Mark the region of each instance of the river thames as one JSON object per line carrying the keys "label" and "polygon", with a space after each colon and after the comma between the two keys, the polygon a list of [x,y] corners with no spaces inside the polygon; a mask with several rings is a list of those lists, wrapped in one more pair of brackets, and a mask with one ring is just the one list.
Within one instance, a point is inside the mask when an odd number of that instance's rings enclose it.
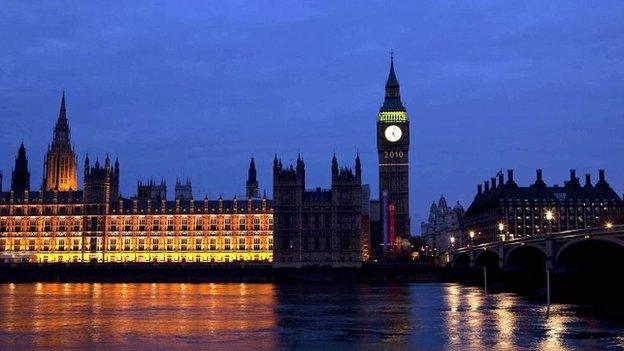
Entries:
{"label": "river thames", "polygon": [[483,295],[482,289],[454,284],[350,285],[207,284],[72,284],[39,283],[35,284],[0,284],[0,350],[107,350],[116,349],[147,350],[194,350],[217,349],[238,350],[317,349],[479,350],[483,349],[500,350],[570,350],[574,349],[599,350],[624,348],[624,323],[595,316],[571,305],[554,305],[549,316],[545,316],[545,306],[510,293]]}

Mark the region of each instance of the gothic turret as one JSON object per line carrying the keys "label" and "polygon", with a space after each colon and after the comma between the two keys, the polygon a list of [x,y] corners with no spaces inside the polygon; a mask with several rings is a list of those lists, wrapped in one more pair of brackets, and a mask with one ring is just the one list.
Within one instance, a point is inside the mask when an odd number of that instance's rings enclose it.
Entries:
{"label": "gothic turret", "polygon": [[356,156],[355,165],[356,178],[361,181],[361,163],[359,155],[359,151]]}
{"label": "gothic turret", "polygon": [[296,165],[296,170],[297,174],[301,177],[304,184],[305,184],[305,165],[303,159],[299,153],[298,155]]}
{"label": "gothic turret", "polygon": [[86,155],[84,163],[84,187],[83,198],[86,204],[106,204],[118,198],[119,176],[112,171],[110,164],[110,160],[107,154],[103,168],[100,165],[98,157],[93,167],[90,166],[90,161],[88,155]]}
{"label": "gothic turret", "polygon": [[21,193],[25,191],[30,190],[30,173],[28,169],[28,161],[26,155],[26,151],[23,142],[22,142],[15,160],[15,164],[14,169],[12,173],[11,184],[11,190],[17,193]]}
{"label": "gothic turret", "polygon": [[187,177],[184,183],[183,183],[178,179],[176,179],[175,190],[175,200],[185,201],[189,201],[193,199],[192,191],[192,187],[190,178]]}
{"label": "gothic turret", "polygon": [[332,159],[331,174],[332,172],[332,179],[334,179],[337,177],[339,172],[337,158],[335,153],[334,152]]}
{"label": "gothic turret", "polygon": [[252,156],[250,163],[248,172],[248,176],[246,184],[246,195],[248,199],[255,198],[259,198],[259,184],[258,184],[256,171],[255,162],[254,158]]}
{"label": "gothic turret", "polygon": [[65,93],[63,92],[59,114],[53,133],[53,139],[45,157],[44,174],[43,189],[50,191],[54,190],[65,191],[77,190],[78,186],[77,179],[77,161],[73,147],[71,145],[70,134],[70,130],[66,112],[65,101]]}

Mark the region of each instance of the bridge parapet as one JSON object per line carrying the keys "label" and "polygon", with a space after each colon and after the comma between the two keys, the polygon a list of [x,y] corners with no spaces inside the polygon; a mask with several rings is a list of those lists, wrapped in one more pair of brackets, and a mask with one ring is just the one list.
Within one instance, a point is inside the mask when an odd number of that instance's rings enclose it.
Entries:
{"label": "bridge parapet", "polygon": [[498,268],[506,268],[507,261],[509,254],[516,250],[521,248],[538,250],[544,255],[545,265],[547,269],[551,269],[555,268],[557,260],[561,252],[571,245],[586,240],[595,240],[608,241],[624,247],[624,225],[607,225],[609,226],[587,228],[576,230],[572,230],[514,239],[467,246],[448,251],[451,265],[455,265],[458,259],[462,262],[470,261],[470,267],[474,267],[478,263],[480,256],[484,252],[490,252],[498,255]]}

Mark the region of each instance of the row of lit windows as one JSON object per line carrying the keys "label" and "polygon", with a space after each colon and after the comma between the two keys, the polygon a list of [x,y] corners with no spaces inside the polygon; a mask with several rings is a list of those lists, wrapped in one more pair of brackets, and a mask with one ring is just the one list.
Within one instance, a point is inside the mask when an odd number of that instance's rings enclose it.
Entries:
{"label": "row of lit windows", "polygon": [[[33,219],[28,220],[25,219],[21,220],[0,220],[0,232],[14,231],[19,233],[23,230],[34,231],[64,231],[70,229],[72,231],[80,231],[82,226],[82,220],[78,219],[71,221],[60,220],[53,224],[50,220],[45,220],[42,226],[37,223],[37,220]],[[216,220],[211,222],[209,227],[204,228],[200,221],[196,221],[194,227],[188,225],[188,221],[182,220],[181,225],[175,226],[172,218],[168,219],[166,225],[162,227],[156,222],[151,225],[151,230],[157,231],[162,230],[167,230],[172,231],[177,227],[181,230],[202,230],[210,228],[210,230],[216,230],[220,229],[225,230],[261,230],[263,226],[261,225],[259,216],[253,219],[253,225],[247,226],[244,220],[239,221],[238,226],[232,226],[230,218],[226,218],[223,225],[218,226]],[[124,221],[124,225],[120,227],[117,220],[112,220],[109,226],[109,231],[116,231],[122,228],[127,231],[134,230],[144,231],[150,227],[146,225],[144,217],[138,221],[138,226],[133,226],[129,219]],[[273,223],[273,218],[268,218],[268,229],[272,231]]]}
{"label": "row of lit windows", "polygon": [[272,253],[268,252],[247,252],[243,253],[239,252],[205,253],[172,253],[168,252],[156,253],[151,252],[141,253],[120,253],[107,253],[104,259],[101,254],[93,255],[85,255],[73,253],[37,253],[31,256],[14,257],[10,258],[6,257],[0,257],[0,262],[30,262],[49,263],[56,262],[60,263],[65,262],[136,262],[220,262],[224,263],[242,261],[259,261],[272,262]]}
{"label": "row of lit windows", "polygon": [[[566,219],[572,221],[577,220],[582,222],[584,220],[590,220],[591,216],[587,217],[579,216],[571,216],[573,215],[567,216],[563,215],[559,217],[561,221],[566,221]],[[543,221],[547,221],[545,218],[537,216],[526,216],[526,217],[523,218],[525,219],[529,221],[532,219],[539,221],[541,218]],[[519,216],[515,218],[519,221],[522,221],[523,217]],[[514,217],[510,217],[508,218],[509,222],[514,221]],[[598,220],[602,217],[599,216],[593,216]],[[557,217],[553,217],[553,220],[556,220]]]}
{"label": "row of lit windows", "polygon": [[[28,215],[52,215],[56,214],[61,215],[79,215],[83,214],[83,205],[79,204],[55,204],[53,205],[49,205],[41,206],[43,205],[27,206],[16,206],[14,205],[10,206],[12,208],[11,215],[17,216]],[[9,206],[4,206],[0,206],[0,215],[9,215]],[[262,211],[263,212],[271,212],[270,208]],[[170,209],[167,211],[173,215],[174,211]],[[261,210],[256,207],[255,212],[259,212]],[[164,213],[164,211],[153,211],[157,213]],[[244,214],[246,210],[240,210],[240,212]],[[229,208],[224,211],[229,213]],[[212,211],[214,214],[215,210],[213,207]],[[182,211],[187,212],[183,207]],[[143,209],[139,212],[143,213]],[[145,214],[149,215],[149,212]]]}
{"label": "row of lit windows", "polygon": [[[555,203],[551,201],[538,199],[534,199],[532,202],[536,204],[555,206],[556,204],[567,205],[578,205],[582,204],[584,206],[589,203],[591,204],[591,206],[597,205],[601,206],[609,204],[615,204],[617,201],[606,199],[602,199],[602,202],[590,202],[591,200],[587,198],[583,200],[586,202],[578,202],[581,200],[561,201]],[[523,202],[525,204],[532,201],[525,199],[523,200],[515,199],[513,200],[508,200],[507,203],[510,204],[517,204],[522,205]],[[505,201],[500,199],[499,203],[503,203]]]}
{"label": "row of lit windows", "polygon": [[[172,238],[161,239],[157,238],[141,238],[134,240],[131,238],[121,238],[123,239],[111,238],[108,239],[107,250],[112,251],[188,251],[192,250],[201,251],[205,250],[214,251],[232,251],[236,250],[243,251],[259,251],[266,247],[266,250],[273,250],[273,237],[263,242],[260,237],[255,237],[250,241],[240,237],[236,238],[226,237],[222,241],[215,238],[210,238],[207,240],[200,238],[180,238],[180,240],[175,240]],[[86,241],[84,247],[81,247],[81,239],[76,238],[74,239],[46,239],[38,244],[35,239],[0,239],[0,251],[68,251],[93,250],[100,251],[103,249],[100,241],[96,240],[92,242]]]}
{"label": "row of lit windows", "polygon": [[[51,215],[55,214],[62,215],[82,215],[82,205],[70,205],[68,206],[46,206],[41,209],[41,206],[37,206],[29,207],[27,209],[20,207],[13,207],[11,215],[17,216],[28,215]],[[0,208],[0,215],[9,215],[9,209],[6,205]]]}
{"label": "row of lit windows", "polygon": [[[218,237],[235,235],[254,236],[268,236],[273,234],[272,231],[248,231],[243,233],[226,231],[214,231],[201,233],[195,232],[186,232],[170,231],[156,232],[144,231],[138,232],[114,231],[110,231],[106,234],[110,237],[121,236],[119,235],[136,237],[139,236],[156,236],[160,237],[167,236],[176,237],[193,235],[202,236],[220,236]],[[0,236],[9,237],[15,236],[50,237],[77,236],[82,235],[82,232],[76,231],[78,232],[10,232],[0,233]]]}

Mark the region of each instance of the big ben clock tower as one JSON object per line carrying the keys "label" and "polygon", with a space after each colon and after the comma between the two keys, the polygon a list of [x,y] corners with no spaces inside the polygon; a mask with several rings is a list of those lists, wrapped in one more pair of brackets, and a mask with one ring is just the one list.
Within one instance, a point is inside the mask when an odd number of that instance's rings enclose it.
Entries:
{"label": "big ben clock tower", "polygon": [[387,251],[394,250],[397,238],[406,238],[410,236],[409,193],[409,119],[400,97],[400,87],[394,69],[393,57],[391,54],[391,62],[389,75],[385,87],[385,98],[377,119],[377,144],[379,160],[379,186],[381,205],[382,225],[384,249]]}

